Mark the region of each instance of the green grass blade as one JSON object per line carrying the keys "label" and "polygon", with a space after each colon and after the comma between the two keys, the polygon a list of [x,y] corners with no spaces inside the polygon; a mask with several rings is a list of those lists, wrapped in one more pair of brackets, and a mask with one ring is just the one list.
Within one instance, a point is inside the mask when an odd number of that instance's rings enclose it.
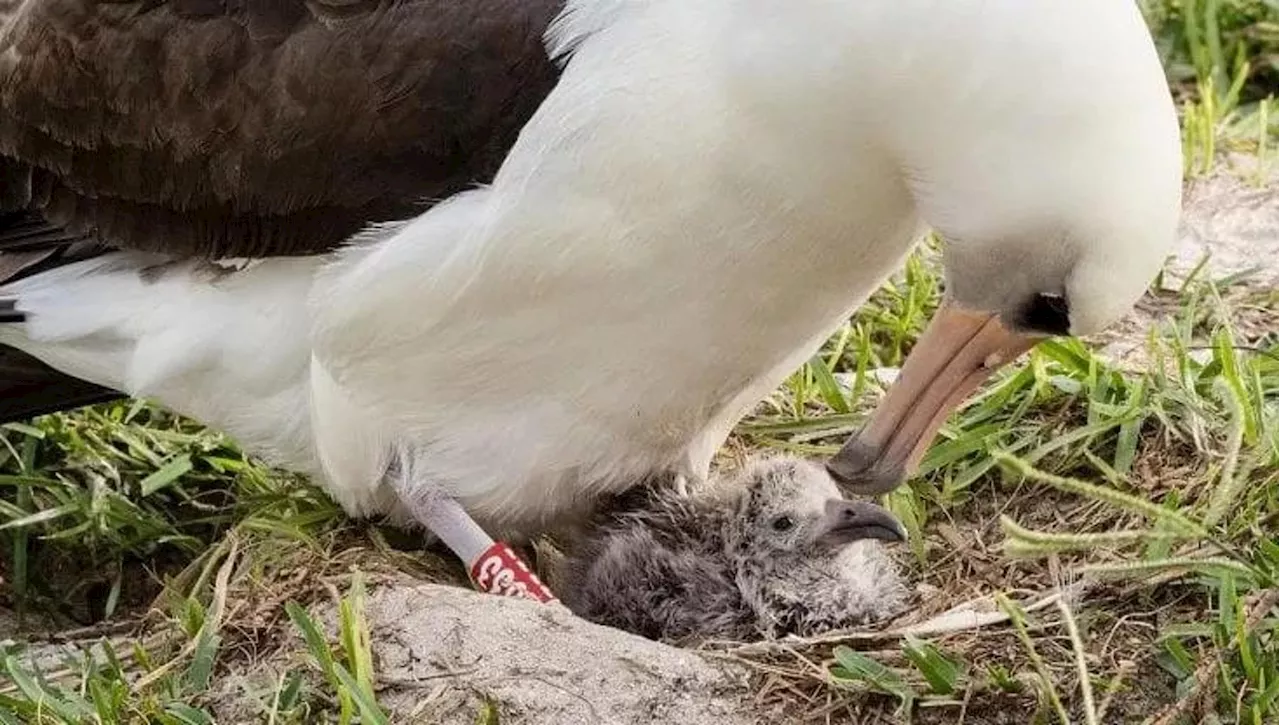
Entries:
{"label": "green grass blade", "polygon": [[352,697],[361,715],[363,723],[370,723],[374,725],[390,725],[390,721],[377,703],[371,691],[365,689],[363,683],[360,683],[339,663],[335,668],[335,673],[341,685]]}
{"label": "green grass blade", "polygon": [[149,496],[175,483],[183,476],[192,470],[193,464],[189,455],[183,454],[170,461],[143,479],[140,485],[140,490],[143,497]]}
{"label": "green grass blade", "polygon": [[956,683],[963,669],[958,662],[948,657],[932,644],[908,635],[902,646],[904,654],[921,673],[929,684],[932,691],[940,695],[952,695],[956,690]]}

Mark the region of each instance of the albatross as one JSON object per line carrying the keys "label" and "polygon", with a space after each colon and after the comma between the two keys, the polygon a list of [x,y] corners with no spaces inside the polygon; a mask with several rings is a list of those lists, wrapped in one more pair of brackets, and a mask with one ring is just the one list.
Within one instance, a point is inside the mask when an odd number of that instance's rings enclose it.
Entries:
{"label": "albatross", "polygon": [[352,516],[387,514],[424,524],[466,561],[485,589],[548,599],[498,540],[520,538],[582,513],[603,495],[664,475],[700,481],[735,422],[809,356],[897,268],[929,227],[944,241],[945,300],[867,424],[826,466],[850,493],[887,492],[910,474],[946,416],[994,371],[1048,336],[1093,334],[1122,317],[1143,293],[1172,245],[1180,205],[1181,159],[1176,114],[1156,52],[1135,3],[1110,0],[753,0],[385,1],[18,0],[0,8],[0,197],[2,414],[14,418],[122,393],[150,399],[226,432],[270,463],[314,476]]}

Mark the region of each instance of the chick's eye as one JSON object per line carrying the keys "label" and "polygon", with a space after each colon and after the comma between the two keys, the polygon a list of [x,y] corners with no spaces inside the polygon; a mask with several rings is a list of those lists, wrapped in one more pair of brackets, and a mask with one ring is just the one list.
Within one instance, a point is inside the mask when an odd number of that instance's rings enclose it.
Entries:
{"label": "chick's eye", "polygon": [[790,517],[784,515],[773,519],[771,523],[773,530],[780,532],[785,532],[791,530],[795,524]]}

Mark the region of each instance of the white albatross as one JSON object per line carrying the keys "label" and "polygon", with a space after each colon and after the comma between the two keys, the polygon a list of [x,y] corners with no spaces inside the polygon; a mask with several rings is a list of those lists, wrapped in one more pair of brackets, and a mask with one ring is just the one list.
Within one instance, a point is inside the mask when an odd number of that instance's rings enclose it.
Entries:
{"label": "white albatross", "polygon": [[[27,275],[0,288],[14,323],[0,325],[0,341],[81,380],[158,402],[224,430],[274,464],[314,475],[351,515],[398,514],[426,524],[469,563],[492,543],[486,533],[519,538],[581,511],[600,495],[659,474],[705,479],[713,455],[737,420],[790,373],[899,266],[928,226],[945,241],[946,301],[868,425],[827,465],[835,477],[861,493],[889,490],[909,474],[947,414],[990,373],[1047,336],[1094,334],[1127,313],[1160,268],[1174,237],[1180,204],[1181,160],[1177,118],[1161,67],[1136,3],[1111,0],[795,0],[572,0],[547,33],[549,54],[566,62],[558,81],[519,134],[490,184],[458,193],[414,218],[368,229],[342,250],[313,256],[208,262],[159,251],[119,251]],[[0,87],[23,55],[0,48]]]}

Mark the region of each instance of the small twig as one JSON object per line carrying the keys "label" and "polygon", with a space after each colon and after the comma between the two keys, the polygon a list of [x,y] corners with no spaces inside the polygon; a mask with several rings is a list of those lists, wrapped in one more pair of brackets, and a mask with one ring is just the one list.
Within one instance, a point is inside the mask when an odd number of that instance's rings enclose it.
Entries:
{"label": "small twig", "polygon": [[[238,560],[239,546],[237,537],[233,535],[228,537],[230,543],[228,552],[216,575],[212,600],[200,630],[211,628],[216,629],[221,627],[225,608],[230,577]],[[134,691],[141,691],[166,676],[183,661],[194,653],[200,641],[200,632],[189,639],[175,657],[142,677],[133,684]]]}
{"label": "small twig", "polygon": [[[979,611],[979,605],[996,605],[991,596],[982,596],[957,605],[922,622],[913,623],[881,631],[838,631],[812,637],[787,637],[779,640],[742,643],[719,641],[709,641],[703,645],[708,649],[722,647],[725,651],[738,655],[774,652],[792,653],[796,647],[808,647],[817,645],[902,639],[909,635],[919,637],[934,637],[975,630],[1007,621],[1009,617],[1005,611]],[[1057,589],[1022,607],[1023,612],[1033,612],[1052,607],[1063,596],[1081,596],[1092,583],[1082,578],[1069,586]]]}
{"label": "small twig", "polygon": [[964,725],[967,716],[968,708],[972,699],[973,693],[973,685],[971,683],[966,686],[964,697],[962,701],[956,725]]}
{"label": "small twig", "polygon": [[578,700],[585,705],[595,722],[602,722],[603,719],[600,713],[592,702],[581,694],[543,677],[534,675],[525,675],[530,679],[534,680]]}
{"label": "small twig", "polygon": [[1084,647],[1073,613],[1067,603],[1065,598],[1059,598],[1056,603],[1057,607],[1063,618],[1063,623],[1069,636],[1074,651],[1079,678],[1085,718],[1088,725],[1099,725],[1099,716],[1096,711],[1094,697]]}
{"label": "small twig", "polygon": [[1106,689],[1106,693],[1101,703],[1098,708],[1097,717],[1100,722],[1105,721],[1105,716],[1109,708],[1116,693],[1120,691],[1124,681],[1133,671],[1137,667],[1131,660],[1125,660],[1120,663],[1118,671],[1108,684]]}
{"label": "small twig", "polygon": [[458,670],[448,669],[444,671],[419,676],[405,677],[390,675],[379,675],[379,690],[389,687],[400,687],[411,688],[420,687],[441,679],[456,678],[472,674],[481,671],[481,667],[473,667],[468,669]]}
{"label": "small twig", "polygon": [[49,633],[28,638],[27,643],[44,642],[60,644],[76,644],[82,642],[89,642],[129,633],[137,630],[140,625],[140,620],[131,618],[126,620],[107,622],[72,629]]}
{"label": "small twig", "polygon": [[1026,625],[1016,604],[1002,595],[997,595],[997,599],[1001,607],[1005,611],[1018,639],[1024,647],[1045,689],[1045,693],[1063,725],[1071,725],[1069,716],[1057,692],[1047,666],[1036,649],[1027,630]]}
{"label": "small twig", "polygon": [[1254,630],[1268,613],[1276,606],[1278,598],[1277,590],[1272,589],[1261,593],[1249,609],[1244,626],[1231,640],[1227,647],[1218,651],[1216,655],[1201,663],[1194,672],[1192,687],[1181,700],[1167,707],[1155,716],[1146,721],[1145,725],[1171,725],[1195,707],[1203,698],[1208,689],[1209,682],[1213,679],[1222,663],[1224,656],[1241,646],[1241,635],[1246,636]]}

